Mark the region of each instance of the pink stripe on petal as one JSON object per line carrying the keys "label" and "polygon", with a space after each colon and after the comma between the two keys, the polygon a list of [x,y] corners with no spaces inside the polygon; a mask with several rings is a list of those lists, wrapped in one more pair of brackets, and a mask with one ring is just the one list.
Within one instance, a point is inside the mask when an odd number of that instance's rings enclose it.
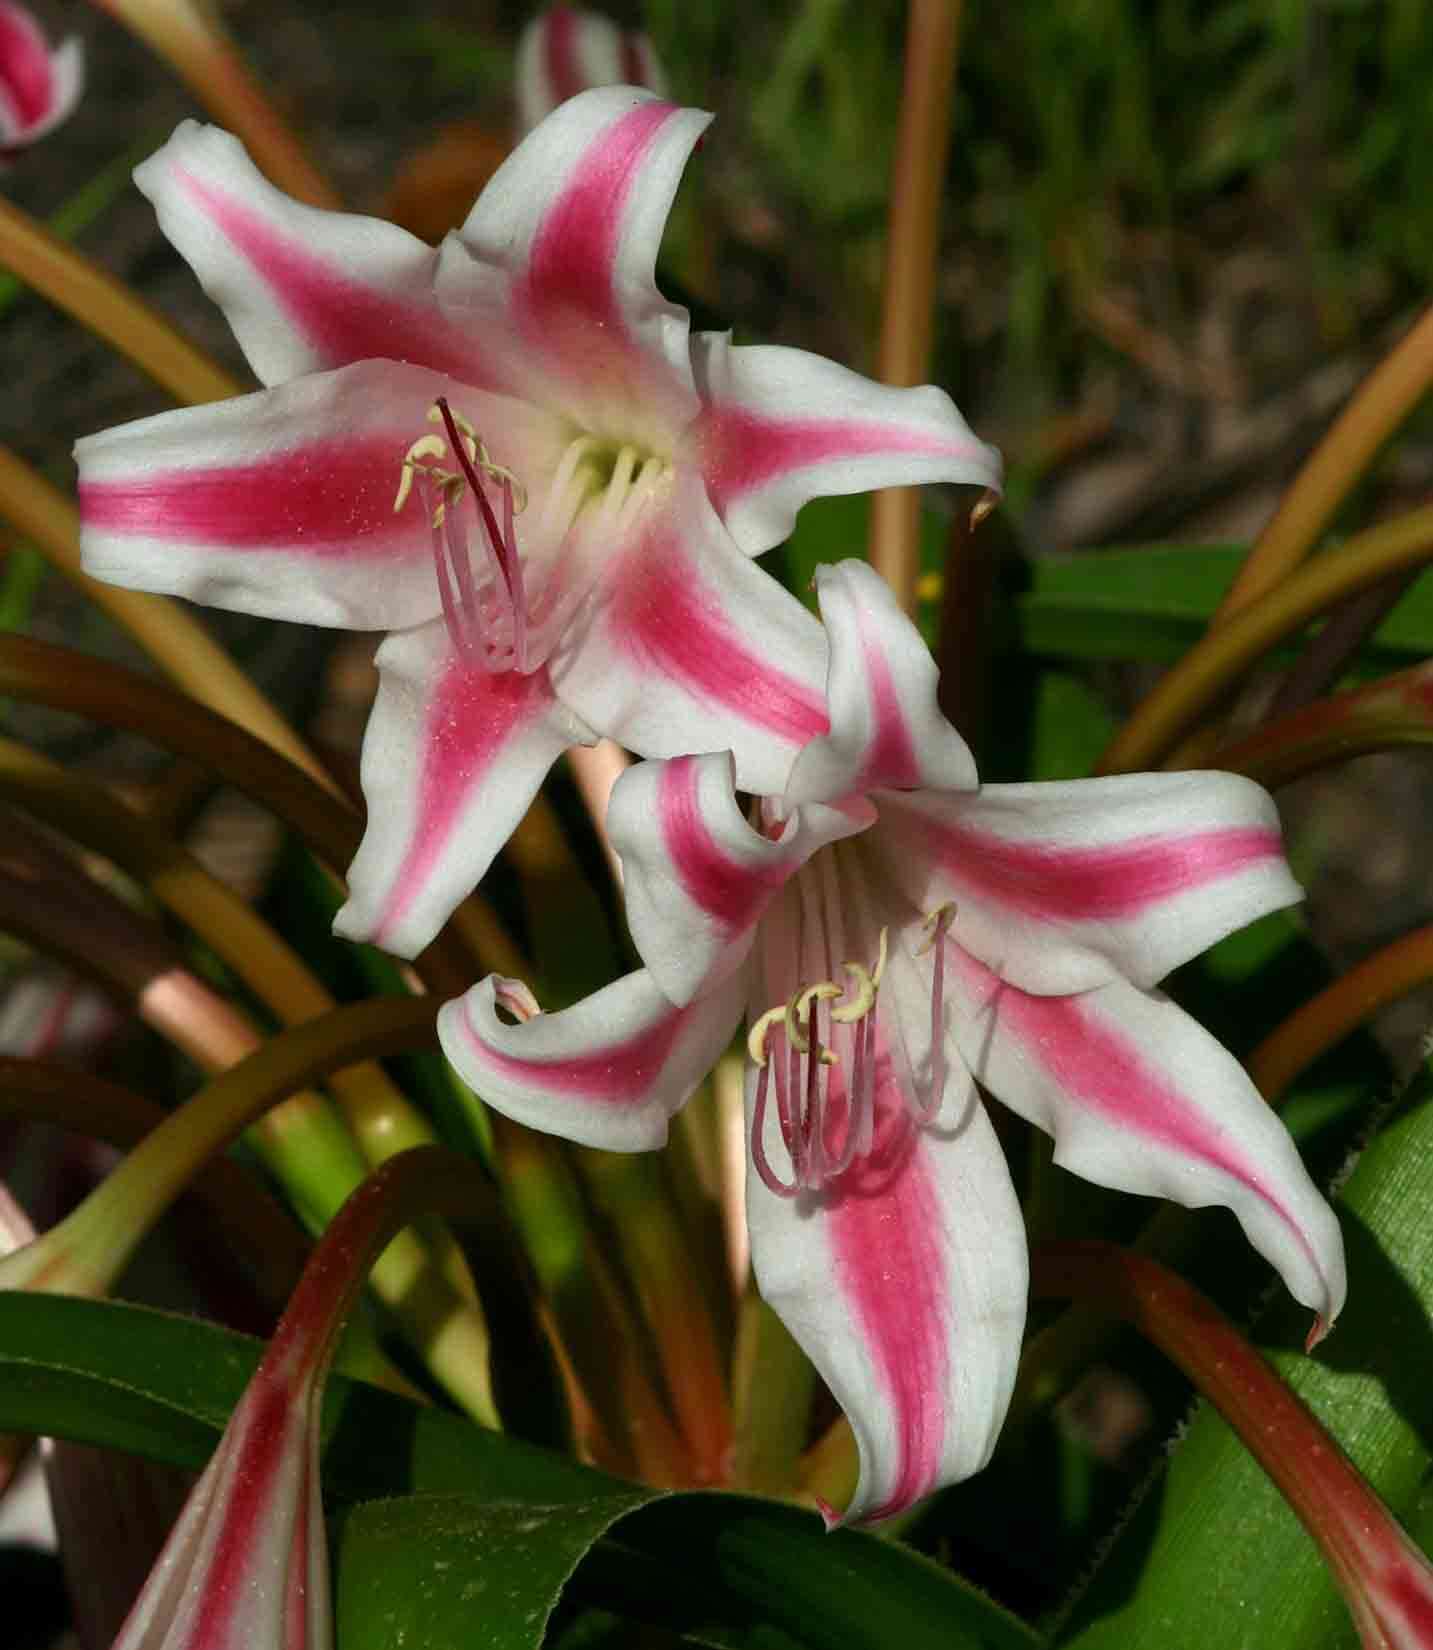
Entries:
{"label": "pink stripe on petal", "polygon": [[39,121],[49,112],[55,97],[54,79],[48,42],[34,20],[15,6],[0,6],[0,73],[8,101],[22,130]]}
{"label": "pink stripe on petal", "polygon": [[576,95],[585,88],[577,52],[577,37],[580,24],[578,14],[571,8],[559,5],[550,9],[543,21],[545,65],[553,104],[560,103]]}
{"label": "pink stripe on petal", "polygon": [[517,312],[526,329],[541,335],[568,318],[562,335],[585,357],[599,340],[585,339],[573,322],[607,329],[612,343],[626,336],[627,326],[622,300],[614,282],[626,206],[644,159],[666,122],[682,112],[672,104],[649,100],[612,122],[588,148],[559,196],[548,209],[532,240],[527,268],[515,292]]}
{"label": "pink stripe on petal", "polygon": [[700,771],[697,758],[683,757],[669,761],[664,767],[657,798],[664,846],[687,895],[703,910],[733,931],[749,926],[771,895],[783,885],[790,873],[787,864],[749,866],[729,856],[708,829],[700,808],[698,779]]}
{"label": "pink stripe on petal", "polygon": [[267,549],[339,559],[369,557],[382,548],[396,548],[426,557],[431,553],[426,531],[413,529],[413,514],[397,515],[392,508],[402,459],[414,432],[409,428],[389,433],[371,433],[300,448],[232,466],[150,473],[134,480],[87,480],[78,487],[85,526],[109,532],[253,551]]}
{"label": "pink stripe on petal", "polygon": [[862,627],[861,647],[871,706],[875,722],[874,736],[866,754],[860,780],[852,789],[862,792],[879,786],[912,789],[921,783],[921,770],[903,708],[885,654],[878,641],[867,635]]}
{"label": "pink stripe on petal", "polygon": [[473,388],[495,387],[500,380],[483,369],[480,353],[469,335],[444,319],[426,284],[413,301],[353,279],[284,234],[262,216],[195,175],[176,169],[174,181],[265,281],[279,306],[318,356],[322,367],[335,368],[370,359],[391,359],[442,372]]}
{"label": "pink stripe on petal", "polygon": [[1029,916],[1052,921],[1112,921],[1132,918],[1169,898],[1282,856],[1282,838],[1277,830],[1264,827],[1231,827],[1195,832],[1184,838],[1149,837],[1098,847],[1061,847],[1008,840],[974,826],[927,819],[929,849],[955,887]]}
{"label": "pink stripe on petal", "polygon": [[696,700],[719,708],[798,746],[824,734],[830,729],[823,701],[807,686],[750,650],[730,623],[719,600],[682,554],[675,534],[654,532],[637,552],[629,556],[618,582],[611,620],[614,643],[639,670],[651,670],[678,684]]}
{"label": "pink stripe on petal", "polygon": [[1164,1073],[1150,1065],[1139,1048],[1090,1007],[1086,995],[1034,996],[1007,985],[955,943],[946,944],[946,963],[960,972],[991,1013],[1020,1041],[1025,1057],[1043,1067],[1070,1102],[1087,1107],[1116,1127],[1217,1170],[1258,1196],[1287,1227],[1318,1277],[1325,1275],[1309,1239],[1254,1168],[1245,1164]]}
{"label": "pink stripe on petal", "polygon": [[[895,1431],[896,1467],[883,1501],[862,1511],[863,1522],[892,1516],[933,1490],[938,1479],[946,1433],[951,1328],[944,1224],[928,1156],[899,1089],[884,1034],[877,1023],[876,1127],[871,1154],[853,1164],[835,1185],[824,1212],[839,1287],[851,1305],[863,1343],[873,1363]],[[840,1068],[832,1068],[832,1099],[838,1099]],[[845,1107],[835,1106],[830,1139],[840,1139],[835,1124]]]}
{"label": "pink stripe on petal", "polygon": [[527,1058],[507,1054],[480,1040],[465,1015],[458,1022],[478,1064],[517,1082],[538,1085],[553,1092],[568,1094],[621,1109],[645,1103],[694,1005],[665,1014],[651,1026],[621,1042],[596,1047],[583,1054],[567,1054],[549,1059]]}
{"label": "pink stripe on petal", "polygon": [[814,418],[770,418],[731,404],[713,403],[704,412],[698,433],[704,478],[713,506],[723,518],[732,502],[789,473],[837,460],[892,454],[956,458],[967,451],[984,461],[985,449],[976,443],[953,443],[916,430],[903,430],[886,423]]}
{"label": "pink stripe on petal", "polygon": [[527,674],[513,671],[493,675],[454,658],[435,685],[422,732],[423,753],[413,829],[373,940],[380,945],[402,919],[450,842],[475,789],[487,779],[504,748],[547,711],[554,698],[546,667]]}

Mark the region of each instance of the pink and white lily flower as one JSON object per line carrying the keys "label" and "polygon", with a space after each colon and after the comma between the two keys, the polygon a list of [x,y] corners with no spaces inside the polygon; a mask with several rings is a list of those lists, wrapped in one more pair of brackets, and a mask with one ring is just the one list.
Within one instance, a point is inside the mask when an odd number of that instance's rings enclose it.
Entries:
{"label": "pink and white lily flower", "polygon": [[1009,1401],[1026,1313],[1027,1261],[1021,1211],[976,1082],[1055,1139],[1055,1161],[1101,1185],[1233,1210],[1254,1245],[1326,1327],[1340,1309],[1346,1284],[1339,1228],[1288,1136],[1235,1059],[1155,986],[1169,971],[1252,919],[1297,900],[1270,797],[1252,782],[1224,773],[1161,773],[1065,783],[978,786],[971,753],[936,708],[934,662],[887,589],[867,565],[851,561],[817,574],[829,650],[829,731],[800,752],[780,793],[744,815],[725,753],[640,764],[618,780],[608,817],[611,839],[623,859],[630,928],[646,966],[568,1010],[514,1026],[495,1011],[515,988],[491,977],[440,1013],[446,1055],[487,1102],[528,1124],[611,1150],[652,1149],[745,1015],[749,1027],[747,1212],[756,1280],[846,1409],[860,1446],[861,1476],[847,1519],[878,1521],[986,1463]]}
{"label": "pink and white lily flower", "polygon": [[507,159],[460,229],[435,250],[391,224],[299,206],[267,184],[228,134],[188,123],[135,174],[170,237],[222,305],[265,391],[136,422],[78,443],[85,570],[99,579],[308,623],[393,630],[377,654],[382,680],[361,764],[370,817],[337,930],[409,955],[424,945],[483,873],[563,748],[605,734],[646,756],[731,747],[744,786],[773,790],[803,743],[825,731],[820,626],[750,560],[781,541],[809,497],[932,480],[998,485],[999,457],[974,437],[942,391],[885,389],[817,356],[689,332],[687,313],[663,299],[653,277],[659,238],[685,161],[709,118],[630,88],[600,88],[564,103]]}
{"label": "pink and white lily flower", "polygon": [[53,49],[30,10],[10,0],[0,0],[0,161],[38,140],[66,119],[77,104],[83,91],[83,52],[78,39],[69,38]]}
{"label": "pink and white lily flower", "polygon": [[594,87],[622,84],[644,87],[663,97],[667,91],[665,74],[648,37],[640,31],[624,31],[604,15],[569,5],[552,5],[527,24],[520,37],[514,62],[518,135],[526,135],[564,101]]}

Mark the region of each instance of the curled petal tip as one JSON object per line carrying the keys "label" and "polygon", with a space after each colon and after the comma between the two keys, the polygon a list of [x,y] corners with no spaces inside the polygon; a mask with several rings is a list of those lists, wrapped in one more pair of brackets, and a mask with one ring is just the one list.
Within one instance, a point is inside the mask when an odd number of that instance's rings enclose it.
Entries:
{"label": "curled petal tip", "polygon": [[1304,1347],[1305,1353],[1311,1353],[1324,1339],[1333,1327],[1334,1321],[1333,1315],[1318,1314],[1315,1318],[1308,1332]]}
{"label": "curled petal tip", "polygon": [[845,1523],[845,1514],[836,1510],[831,1504],[819,1495],[815,1497],[816,1508],[822,1518],[825,1529],[828,1534],[842,1527]]}
{"label": "curled petal tip", "polygon": [[972,531],[978,528],[994,510],[1000,502],[1001,495],[997,490],[986,487],[970,511],[969,526]]}

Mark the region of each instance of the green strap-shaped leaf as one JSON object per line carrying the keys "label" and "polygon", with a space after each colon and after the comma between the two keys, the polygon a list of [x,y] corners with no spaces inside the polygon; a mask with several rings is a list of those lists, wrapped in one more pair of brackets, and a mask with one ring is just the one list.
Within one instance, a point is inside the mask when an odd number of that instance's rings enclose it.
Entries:
{"label": "green strap-shaped leaf", "polygon": [[[1075,1610],[1060,1643],[1074,1650],[1266,1650],[1329,1650],[1358,1643],[1349,1615],[1311,1539],[1263,1473],[1216,1413],[1202,1405],[1163,1477],[1153,1485]],[[1286,1379],[1328,1427],[1383,1498],[1426,1543],[1433,1527],[1428,1485],[1433,1466],[1433,1184],[1433,1084],[1424,1078],[1420,1098],[1369,1145],[1340,1200],[1351,1272],[1349,1303],[1335,1330],[1312,1359],[1297,1353],[1308,1314],[1281,1306],[1259,1338]]]}
{"label": "green strap-shaped leaf", "polygon": [[[816,1517],[778,1504],[714,1493],[672,1495],[623,1483],[555,1454],[334,1375],[325,1402],[324,1486],[327,1502],[339,1511],[338,1578],[340,1650],[404,1642],[400,1627],[427,1650],[537,1644],[555,1601],[574,1570],[577,1600],[678,1629],[704,1644],[816,1650],[1031,1650],[1042,1642],[1032,1630],[954,1575],[898,1544],[848,1530],[827,1537]],[[0,1293],[0,1431],[37,1431],[125,1449],[190,1469],[203,1465],[259,1357],[260,1343],[205,1324],[142,1308],[43,1295]],[[506,1599],[492,1632],[468,1606],[487,1595]],[[387,1622],[385,1637],[365,1637]]]}
{"label": "green strap-shaped leaf", "polygon": [[487,1500],[472,1496],[410,1496],[359,1505],[343,1517],[337,1538],[336,1640],[343,1650],[389,1650],[407,1640],[436,1650],[481,1645],[487,1650],[536,1650],[542,1643],[549,1618],[576,1566],[615,1520],[650,1498],[650,1492],[613,1490],[590,1499],[556,1504]]}
{"label": "green strap-shaped leaf", "polygon": [[[1025,652],[1070,658],[1175,661],[1198,639],[1246,551],[1242,546],[1154,546],[1033,560],[1029,570],[1030,584],[1014,603],[1019,642]],[[1361,657],[1370,668],[1393,668],[1433,653],[1433,579],[1425,576],[1414,584],[1376,632]]]}

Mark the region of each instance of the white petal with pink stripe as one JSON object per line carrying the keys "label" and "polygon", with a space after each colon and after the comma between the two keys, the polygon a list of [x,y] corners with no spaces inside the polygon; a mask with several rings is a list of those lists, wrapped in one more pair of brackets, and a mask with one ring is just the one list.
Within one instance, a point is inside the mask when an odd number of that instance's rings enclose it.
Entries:
{"label": "white petal with pink stripe", "polygon": [[628,83],[642,85],[641,79],[624,74],[623,32],[605,15],[565,5],[551,5],[526,25],[519,39],[514,62],[514,86],[519,134],[527,134],[563,102],[588,88]]}
{"label": "white petal with pink stripe", "polygon": [[1000,976],[1032,992],[1081,991],[1120,975],[1145,987],[1256,918],[1298,902],[1303,893],[1286,865],[1277,811],[1267,791],[1240,776],[1212,771],[1121,776],[1056,783],[985,786],[972,797],[926,793],[881,799],[882,835],[890,844],[887,860],[915,902],[927,909],[947,900],[953,904],[951,933]]}
{"label": "white petal with pink stripe", "polygon": [[972,1072],[997,1098],[1055,1138],[1055,1161],[1097,1185],[1166,1198],[1192,1209],[1218,1203],[1233,1210],[1253,1246],[1278,1270],[1291,1293],[1328,1327],[1343,1305],[1346,1286],[1344,1253],[1336,1216],[1312,1182],[1287,1131],[1231,1055],[1171,1000],[1119,980],[1077,995],[1032,996],[1004,982],[950,939],[946,944],[951,1032]]}
{"label": "white petal with pink stripe", "polygon": [[865,794],[882,788],[972,791],[979,781],[969,748],[939,710],[936,698],[938,674],[935,664],[884,580],[867,564],[852,560],[816,569],[816,585],[830,650],[826,692],[831,733],[808,744],[799,754],[785,788],[784,801],[789,806]]}
{"label": "white petal with pink stripe", "polygon": [[758,921],[791,875],[823,845],[864,829],[874,817],[873,809],[858,806],[847,812],[818,805],[803,809],[764,835],[746,822],[736,798],[734,764],[727,753],[636,764],[619,778],[612,795],[607,821],[609,836],[622,861],[627,918],[636,946],[659,988],[674,1002],[685,1003],[738,968],[745,959]]}
{"label": "white petal with pink stripe", "polygon": [[666,92],[665,75],[646,35],[622,30],[605,15],[566,5],[552,5],[525,27],[516,50],[514,79],[519,135],[529,132],[563,102],[592,87],[622,84],[643,87],[664,96]]}
{"label": "white petal with pink stripe", "polygon": [[428,427],[426,413],[445,381],[426,370],[371,360],[335,372],[305,376],[271,391],[143,419],[77,442],[85,569],[91,576],[133,588],[162,591],[238,611],[351,628],[399,628],[437,617],[440,607],[429,525],[419,509],[394,510],[405,452]]}
{"label": "white petal with pink stripe", "polygon": [[[291,200],[263,177],[236,138],[221,129],[186,120],[159,151],[135,170],[135,182],[154,205],[161,227],[223,311],[257,377],[266,385],[368,359],[384,358],[429,368],[474,388],[503,387],[512,368],[500,353],[502,335],[469,331],[445,319],[435,293],[439,270],[456,250],[438,251],[394,224],[363,216],[322,210]],[[479,283],[484,275],[462,256],[465,279]]]}
{"label": "white petal with pink stripe", "polygon": [[[920,1073],[929,1074],[929,994],[918,970],[896,951],[891,958],[877,1016],[874,1114],[870,1146],[819,1195],[775,1196],[754,1168],[747,1175],[747,1211],[754,1269],[761,1291],[811,1358],[852,1423],[860,1454],[860,1481],[841,1521],[874,1522],[897,1513],[941,1485],[970,1476],[989,1460],[1013,1389],[1026,1310],[1027,1266],[1022,1218],[999,1142],[968,1075],[957,1060],[946,1065],[941,1095],[928,1096]],[[748,1125],[755,1126],[756,1073],[748,1073]],[[933,1110],[936,1122],[923,1128],[914,1121],[917,1109]],[[767,1127],[773,1156],[782,1150],[775,1128]],[[768,976],[763,985],[768,994],[781,983]]]}
{"label": "white petal with pink stripe", "polygon": [[53,49],[30,10],[9,0],[0,0],[0,156],[32,144],[70,116],[83,93],[84,61],[80,42],[72,37]]}
{"label": "white petal with pink stripe", "polygon": [[391,635],[376,654],[381,686],[364,737],[361,774],[369,825],[348,874],[349,900],[334,919],[335,932],[411,957],[432,939],[453,907],[473,889],[528,807],[554,761],[569,744],[595,742],[595,736],[554,698],[546,671],[491,673],[454,654],[444,624],[436,623]]}
{"label": "white petal with pink stripe", "polygon": [[711,500],[731,534],[748,554],[758,555],[789,536],[800,507],[813,498],[932,481],[958,482],[999,491],[1003,469],[997,450],[976,439],[946,393],[931,386],[902,390],[880,385],[819,356],[780,346],[732,346],[726,333],[701,333],[692,338],[693,366],[705,406],[694,435],[697,456]]}
{"label": "white petal with pink stripe", "polygon": [[798,749],[828,729],[823,691],[827,657],[821,630],[801,605],[745,558],[725,534],[689,477],[677,483],[666,508],[644,515],[637,541],[607,560],[593,598],[591,641],[579,652],[553,661],[557,691],[585,721],[631,748],[653,756],[731,749],[739,783],[745,789],[778,795]]}
{"label": "white petal with pink stripe", "polygon": [[582,1144],[613,1151],[649,1150],[665,1144],[669,1120],[710,1071],[736,1030],[743,1004],[742,981],[729,981],[694,1004],[677,1008],[660,992],[645,969],[622,978],[570,1008],[513,1025],[499,1018],[498,1007],[510,982],[491,975],[439,1012],[438,1029],[443,1051],[463,1079],[486,1102],[514,1119]]}
{"label": "white petal with pink stripe", "polygon": [[664,226],[687,158],[711,118],[701,111],[678,108],[630,86],[594,89],[563,104],[529,135],[489,182],[458,234],[478,266],[503,272],[502,312],[480,308],[488,289],[468,284],[458,264],[444,270],[437,289],[447,314],[461,326],[487,332],[495,321],[522,348],[526,391],[593,434],[670,453],[675,432],[685,427],[699,410],[688,353],[688,313],[664,298],[656,285],[655,264]]}

